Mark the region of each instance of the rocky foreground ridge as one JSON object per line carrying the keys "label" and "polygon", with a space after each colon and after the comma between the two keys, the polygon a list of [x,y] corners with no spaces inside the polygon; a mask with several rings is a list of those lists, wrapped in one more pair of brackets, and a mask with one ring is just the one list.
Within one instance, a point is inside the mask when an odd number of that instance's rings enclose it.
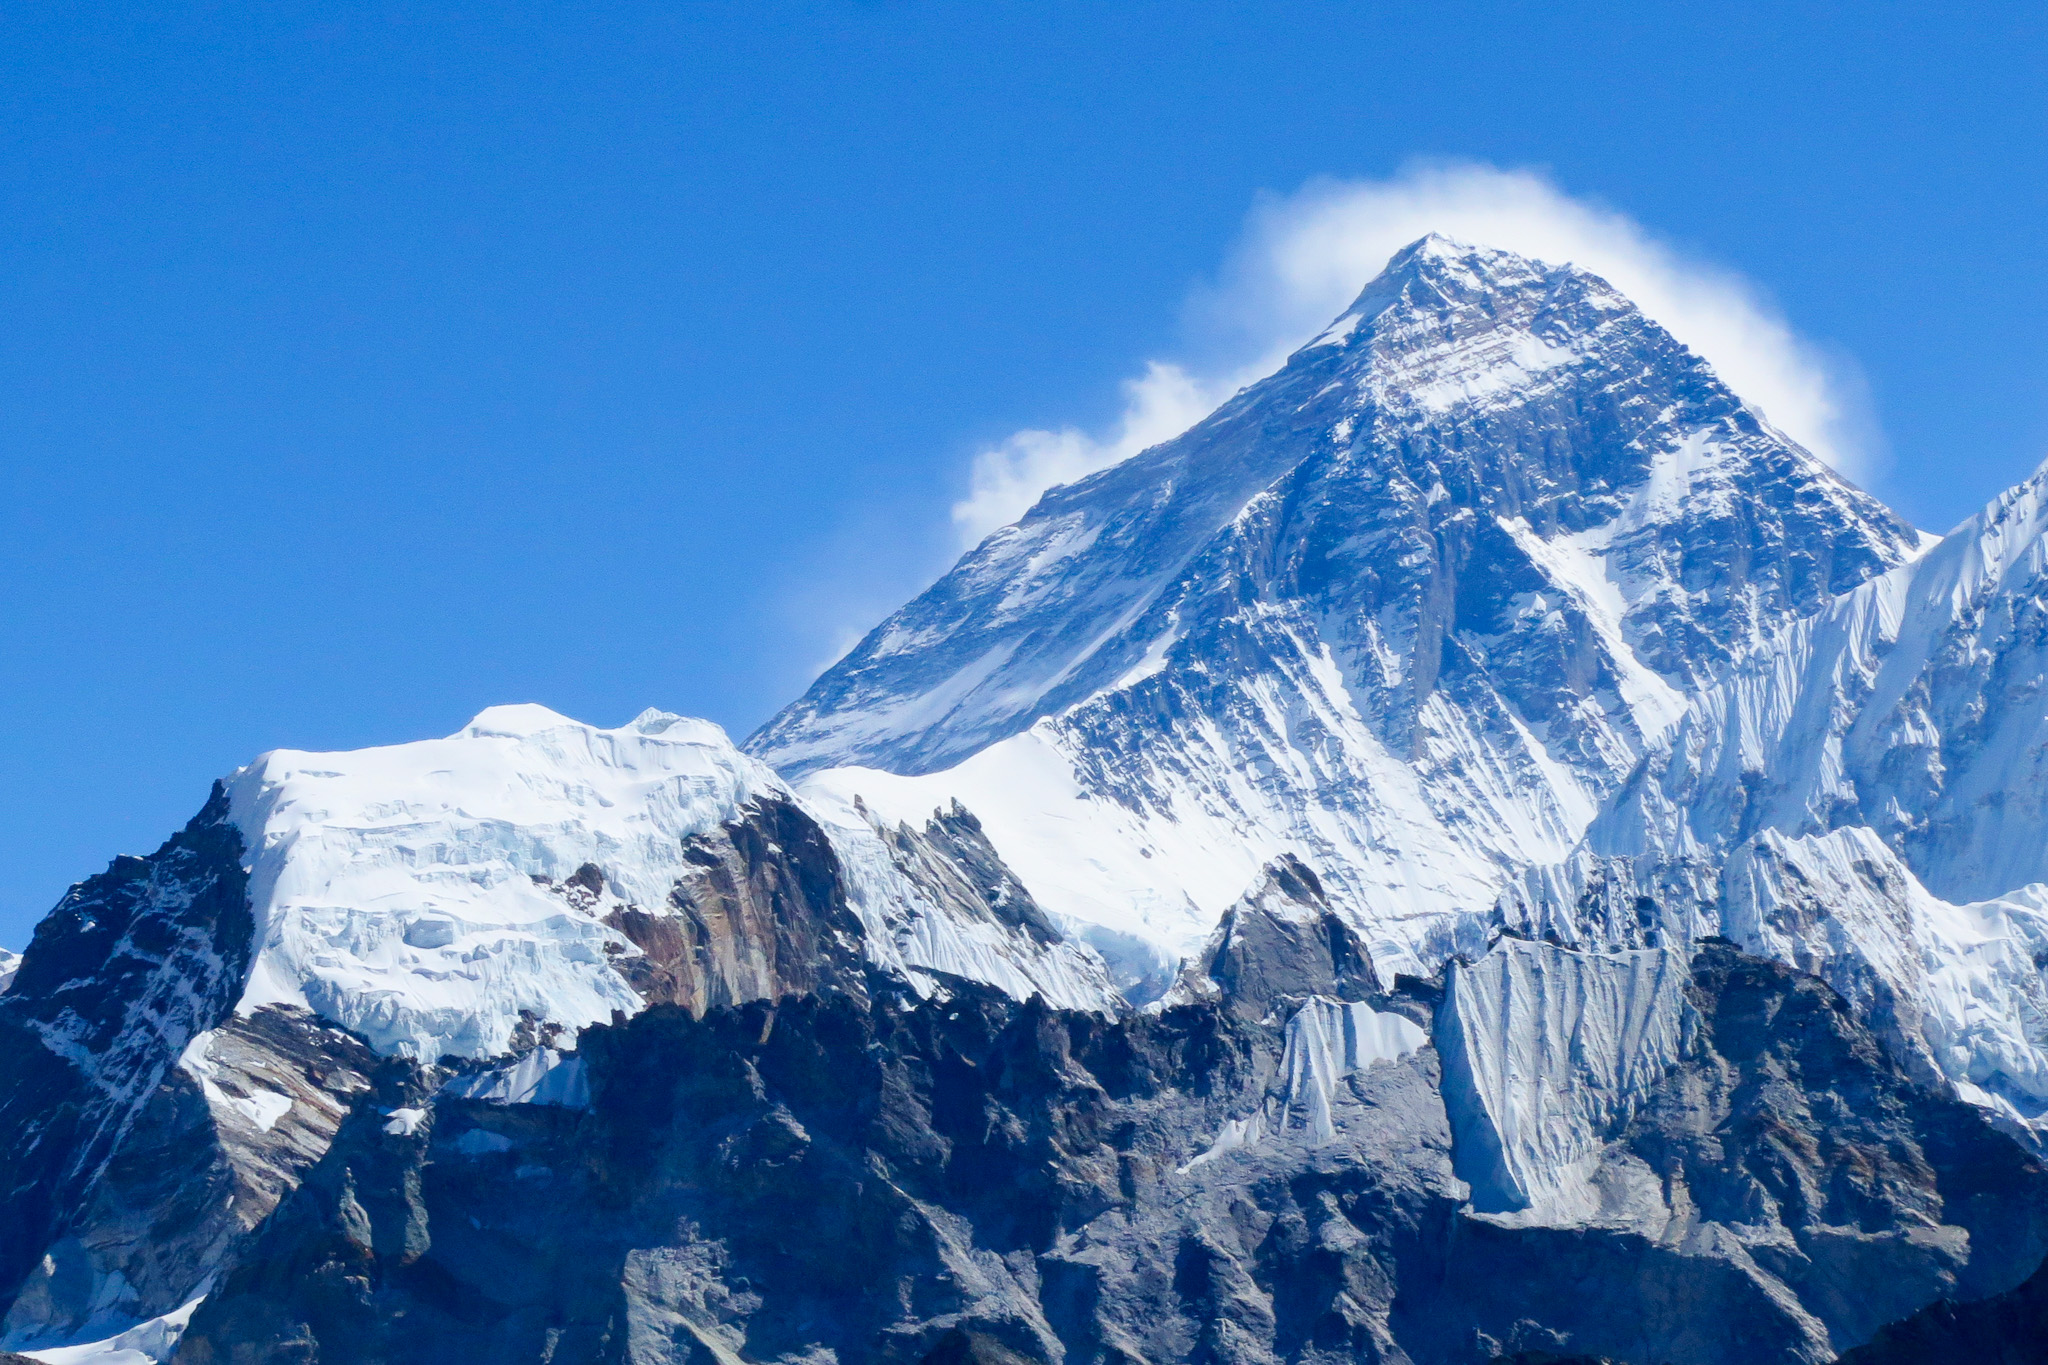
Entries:
{"label": "rocky foreground ridge", "polygon": [[2048,1104],[2048,823],[2030,775],[2048,725],[2038,475],[1936,545],[1811,458],[1624,298],[1589,273],[1430,237],[1401,253],[1327,332],[1185,435],[1047,497],[874,633],[740,751],[715,727],[654,711],[608,731],[533,706],[493,707],[450,738],[335,755],[277,751],[223,780],[185,831],[77,885],[38,928],[0,1002],[0,1345],[60,1365],[160,1362],[903,1362],[1309,1362],[1998,1360],[2039,1316],[2048,1216],[2041,1131]]}

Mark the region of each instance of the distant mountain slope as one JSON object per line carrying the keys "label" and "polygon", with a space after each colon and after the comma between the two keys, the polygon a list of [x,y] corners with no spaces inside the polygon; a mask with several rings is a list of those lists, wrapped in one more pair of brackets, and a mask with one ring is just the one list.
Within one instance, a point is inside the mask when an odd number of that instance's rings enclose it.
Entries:
{"label": "distant mountain slope", "polygon": [[1590,273],[1429,237],[1401,252],[1329,330],[1185,435],[1047,496],[873,633],[745,746],[812,789],[910,816],[957,796],[978,813],[996,846],[1051,909],[1185,954],[1271,857],[1294,852],[1316,868],[1390,965],[1437,960],[1486,916],[1518,870],[1562,858],[1627,771],[1703,687],[1785,623],[1913,555],[1920,536],[1771,428],[1701,361]]}
{"label": "distant mountain slope", "polygon": [[579,1031],[665,1005],[690,1012],[796,995],[866,995],[875,973],[915,996],[968,976],[1014,995],[1105,1015],[1120,1003],[1095,954],[1059,936],[962,811],[893,827],[851,809],[817,817],[712,724],[651,711],[617,730],[581,724],[539,706],[492,707],[449,738],[337,754],[276,750],[223,781],[194,822],[148,858],[126,857],[76,887],[42,924],[0,1006],[0,1338],[27,1348],[108,1337],[185,1311],[334,1141],[344,1115],[376,1100],[371,1075],[384,1057],[453,1065],[574,1048]]}
{"label": "distant mountain slope", "polygon": [[1705,366],[1594,276],[1431,237],[1404,251],[1330,330],[1186,435],[1046,498],[883,627],[741,752],[713,725],[654,711],[607,730],[534,706],[493,707],[447,738],[338,754],[276,750],[222,781],[183,832],[76,885],[38,929],[0,1003],[0,1339],[67,1365],[440,1365],[827,1365],[1461,1365],[1570,1358],[1695,1365],[1828,1361],[1855,1347],[1992,1351],[2035,1311],[2048,1214],[2048,471],[1933,548],[1748,410]]}
{"label": "distant mountain slope", "polygon": [[1827,977],[1929,1064],[1983,1101],[2032,1124],[2048,1110],[2048,718],[2048,469],[2004,493],[1925,556],[1847,594],[1702,696],[1588,835],[1586,853],[1549,897],[1560,923],[1579,905],[1649,898],[1674,940],[1710,930]]}

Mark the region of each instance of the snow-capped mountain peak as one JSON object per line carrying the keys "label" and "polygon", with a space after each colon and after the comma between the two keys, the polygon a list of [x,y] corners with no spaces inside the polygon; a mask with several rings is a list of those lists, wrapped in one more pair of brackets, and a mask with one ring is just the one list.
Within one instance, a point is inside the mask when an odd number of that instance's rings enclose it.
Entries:
{"label": "snow-capped mountain peak", "polygon": [[737,753],[716,725],[650,713],[617,730],[580,724],[536,704],[490,707],[449,738],[335,754],[274,750],[230,778],[231,809],[247,846],[258,950],[244,1006],[296,1003],[357,1030],[379,1045],[405,1046],[427,1057],[500,1051],[523,1010],[574,1027],[638,1009],[639,1000],[608,960],[631,949],[624,936],[564,897],[563,883],[586,864],[601,870],[611,900],[661,909],[687,867],[685,839],[737,818],[747,799],[785,790],[770,771]]}
{"label": "snow-capped mountain peak", "polygon": [[[736,750],[718,725],[651,709],[615,730],[589,725],[531,704],[490,707],[448,738],[338,753],[273,750],[227,780],[229,813],[243,841],[255,951],[238,1009],[296,1005],[352,1029],[378,1048],[422,1056],[488,1056],[505,1050],[524,1017],[571,1029],[642,1009],[650,978],[700,1004],[703,990],[773,993],[808,965],[745,967],[762,944],[699,945],[699,962],[730,948],[741,955],[709,983],[643,968],[655,922],[672,918],[720,941],[752,931],[725,924],[733,905],[699,906],[706,863],[729,853],[742,880],[757,859],[788,854],[777,839],[813,840],[822,876],[846,902],[852,955],[896,970],[963,970],[1027,995],[1035,990],[1078,1008],[1102,1008],[1113,996],[1086,948],[1018,933],[976,900],[964,881],[936,893],[905,877],[906,858],[863,820],[839,820],[823,830],[770,768]],[[752,855],[728,848],[731,829],[781,821]]]}
{"label": "snow-capped mountain peak", "polygon": [[1520,869],[1561,859],[1623,776],[1704,687],[1791,620],[1915,553],[1919,535],[1760,420],[1712,371],[1605,282],[1582,270],[1432,236],[1401,251],[1331,327],[1184,435],[1046,496],[882,625],[746,746],[817,790],[865,794],[904,814],[961,798],[1049,908],[1185,956],[1270,859],[1292,853],[1317,869],[1383,962],[1404,967],[1438,958],[1488,914]]}
{"label": "snow-capped mountain peak", "polygon": [[448,738],[335,754],[277,750],[230,777],[177,836],[76,885],[41,926],[0,1006],[0,1346],[67,1358],[709,1360],[1406,1359],[1434,1365],[1535,1353],[1709,1364],[1849,1358],[1885,1324],[2013,1291],[2048,1247],[2048,796],[2048,473],[2013,490],[1936,549],[1784,438],[1617,292],[1586,272],[1433,236],[1405,248],[1330,327],[1188,434],[1046,497],[891,619],[740,752],[716,726],[654,710],[607,729],[530,704],[490,708]]}

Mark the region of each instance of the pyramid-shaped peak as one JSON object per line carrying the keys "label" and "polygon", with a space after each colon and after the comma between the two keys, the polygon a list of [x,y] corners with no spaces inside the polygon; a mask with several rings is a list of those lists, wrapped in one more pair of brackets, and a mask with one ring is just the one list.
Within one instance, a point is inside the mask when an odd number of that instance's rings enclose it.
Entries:
{"label": "pyramid-shaped peak", "polygon": [[1382,276],[1450,266],[1484,266],[1498,269],[1504,267],[1546,272],[1554,267],[1538,258],[1497,246],[1474,242],[1431,231],[1396,251],[1381,272]]}
{"label": "pyramid-shaped peak", "polygon": [[1431,231],[1404,247],[1391,259],[1397,261],[1405,257],[1428,258],[1454,258],[1493,253],[1498,249],[1480,245],[1442,233]]}
{"label": "pyramid-shaped peak", "polygon": [[1583,274],[1569,264],[1560,266],[1506,249],[1466,241],[1433,231],[1396,251],[1376,277],[1366,284],[1350,311],[1374,312],[1397,299],[1404,288],[1420,281],[1440,289],[1451,287],[1462,293],[1495,291],[1528,286],[1565,272]]}
{"label": "pyramid-shaped peak", "polygon": [[1512,293],[1547,292],[1563,279],[1572,278],[1590,286],[1603,311],[1629,307],[1628,300],[1596,277],[1568,264],[1559,266],[1500,248],[1472,243],[1433,231],[1399,249],[1326,331],[1309,344],[1309,349],[1348,338],[1389,309],[1417,305],[1434,310],[1447,304],[1464,309],[1476,306],[1490,312],[1484,301]]}
{"label": "pyramid-shaped peak", "polygon": [[[1386,319],[1393,314],[1396,334],[1410,329],[1399,315],[1441,316],[1446,312],[1462,317],[1467,325],[1492,331],[1510,317],[1528,321],[1542,304],[1565,288],[1591,309],[1578,317],[1578,327],[1589,329],[1613,314],[1634,311],[1634,305],[1605,281],[1571,264],[1557,265],[1500,248],[1467,242],[1433,231],[1401,248],[1323,332],[1307,343],[1296,355],[1306,356],[1335,345],[1352,351],[1368,338],[1383,335]],[[1455,366],[1457,357],[1439,357]]]}

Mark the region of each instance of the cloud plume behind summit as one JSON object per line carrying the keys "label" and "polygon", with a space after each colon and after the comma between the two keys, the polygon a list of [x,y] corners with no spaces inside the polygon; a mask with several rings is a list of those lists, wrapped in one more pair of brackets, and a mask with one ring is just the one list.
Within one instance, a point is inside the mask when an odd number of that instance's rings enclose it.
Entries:
{"label": "cloud plume behind summit", "polygon": [[1253,208],[1241,238],[1216,278],[1193,289],[1187,304],[1188,356],[1147,361],[1143,373],[1124,382],[1125,407],[1110,428],[1092,433],[1073,426],[1023,429],[974,456],[968,495],[953,505],[952,516],[963,548],[1022,514],[1047,487],[1073,481],[1184,431],[1240,387],[1275,370],[1288,354],[1323,328],[1400,247],[1430,232],[1587,269],[1607,279],[1712,365],[1778,428],[1851,477],[1867,475],[1878,443],[1865,411],[1860,374],[1801,338],[1756,286],[1731,270],[1693,258],[1623,214],[1568,194],[1536,170],[1441,162],[1414,164],[1385,180],[1317,179],[1290,195],[1268,197]]}

